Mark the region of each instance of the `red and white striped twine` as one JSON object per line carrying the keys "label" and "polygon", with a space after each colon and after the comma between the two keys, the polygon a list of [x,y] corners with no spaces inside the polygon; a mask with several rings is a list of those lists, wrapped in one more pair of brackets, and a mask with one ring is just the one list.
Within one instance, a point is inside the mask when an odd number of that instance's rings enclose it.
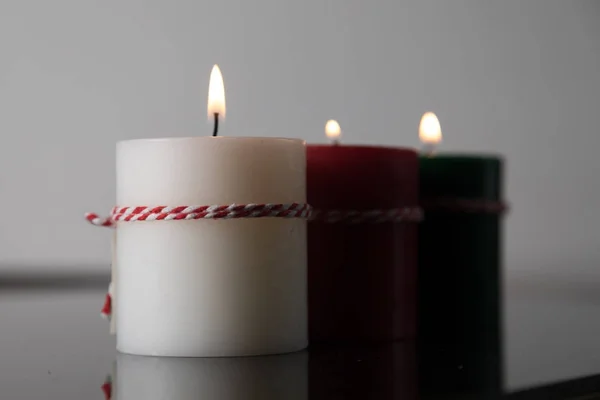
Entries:
{"label": "red and white striped twine", "polygon": [[130,207],[115,207],[109,217],[102,217],[93,213],[86,213],[85,217],[92,225],[107,227],[115,227],[117,221],[127,222],[142,221],[155,221],[209,219],[255,218],[266,217],[289,218],[306,218],[312,221],[319,221],[329,223],[336,223],[341,222],[353,224],[360,223],[405,222],[417,222],[422,220],[422,210],[418,207],[405,207],[386,210],[369,210],[365,211],[345,210],[314,210],[307,204],[291,203],[293,204],[258,204],[210,206],[183,206],[171,207],[167,206],[149,207],[144,206]]}
{"label": "red and white striped twine", "polygon": [[505,202],[481,199],[448,198],[434,198],[423,201],[425,212],[442,212],[465,213],[488,214],[502,214],[508,211],[509,207]]}
{"label": "red and white striped twine", "polygon": [[272,217],[283,218],[308,218],[311,212],[311,207],[307,204],[293,203],[289,204],[253,204],[239,205],[235,204],[227,205],[193,206],[165,206],[149,207],[145,206],[127,207],[114,207],[110,217],[101,217],[93,213],[86,213],[85,218],[93,225],[108,227],[114,227],[117,221],[129,222],[140,221],[215,219],[250,218]]}
{"label": "red and white striped twine", "polygon": [[423,207],[404,207],[385,210],[379,209],[362,211],[350,210],[314,210],[307,204],[292,203],[288,204],[263,204],[192,206],[178,206],[174,207],[166,206],[149,207],[145,206],[125,207],[114,207],[109,217],[101,217],[94,213],[86,213],[85,217],[92,225],[107,227],[115,227],[117,221],[129,222],[140,221],[215,219],[257,218],[266,217],[289,218],[305,218],[311,221],[334,223],[342,222],[351,224],[366,223],[399,222],[420,222],[423,218],[423,209],[427,212],[446,212],[502,214],[508,211],[508,206],[505,202],[476,199],[446,198],[424,200]]}

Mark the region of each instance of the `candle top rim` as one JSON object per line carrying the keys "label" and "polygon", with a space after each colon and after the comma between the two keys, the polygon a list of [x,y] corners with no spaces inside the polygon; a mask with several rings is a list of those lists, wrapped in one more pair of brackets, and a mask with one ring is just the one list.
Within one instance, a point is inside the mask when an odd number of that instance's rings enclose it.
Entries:
{"label": "candle top rim", "polygon": [[318,148],[329,148],[346,149],[350,150],[361,149],[378,150],[400,152],[404,152],[417,153],[417,149],[410,147],[397,146],[389,145],[365,144],[335,144],[313,143],[307,143],[307,147]]}
{"label": "candle top rim", "polygon": [[183,141],[190,140],[223,140],[221,141],[234,140],[238,141],[241,140],[254,141],[258,140],[281,141],[300,143],[306,144],[305,139],[278,137],[240,136],[190,136],[186,137],[172,137],[150,138],[141,138],[121,140],[117,141],[117,145],[138,142],[152,142],[156,143],[163,142]]}
{"label": "candle top rim", "polygon": [[471,160],[478,161],[476,160],[489,161],[503,161],[504,157],[500,154],[497,153],[477,152],[470,153],[466,152],[459,152],[445,151],[437,153],[437,151],[431,155],[421,154],[420,157],[426,159],[432,159],[447,160],[458,159]]}

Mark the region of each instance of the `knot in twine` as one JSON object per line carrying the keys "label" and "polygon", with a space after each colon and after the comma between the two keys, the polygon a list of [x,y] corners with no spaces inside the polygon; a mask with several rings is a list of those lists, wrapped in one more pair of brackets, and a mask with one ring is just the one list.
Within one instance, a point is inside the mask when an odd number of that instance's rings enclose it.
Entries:
{"label": "knot in twine", "polygon": [[101,387],[101,389],[104,395],[105,400],[111,400],[112,396],[112,376],[108,375],[105,379]]}
{"label": "knot in twine", "polygon": [[113,286],[112,281],[109,285],[109,288],[107,293],[105,297],[105,301],[101,310],[101,317],[110,321],[112,317],[112,304]]}

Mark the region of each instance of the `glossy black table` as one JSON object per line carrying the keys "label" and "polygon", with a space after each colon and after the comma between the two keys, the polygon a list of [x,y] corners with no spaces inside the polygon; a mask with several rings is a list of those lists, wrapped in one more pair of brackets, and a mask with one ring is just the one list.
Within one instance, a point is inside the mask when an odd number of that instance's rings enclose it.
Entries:
{"label": "glossy black table", "polygon": [[[51,277],[9,276],[0,278],[0,387],[3,399],[103,399],[104,395],[101,388],[108,374],[112,376],[112,399],[126,400],[171,399],[314,399],[492,399],[479,393],[448,393],[444,387],[419,388],[417,382],[416,353],[413,343],[370,346],[330,346],[282,356],[217,359],[166,359],[120,355],[116,353],[114,338],[108,334],[107,322],[100,318],[99,311],[107,285],[107,276],[65,276]],[[540,285],[529,287],[525,284],[510,286],[506,313],[509,319],[507,377],[509,386],[536,386],[531,389],[513,391],[500,397],[508,399],[561,399],[584,400],[600,398],[600,377],[584,377],[538,386],[538,382],[556,372],[556,367],[548,363],[547,369],[527,355],[525,348],[540,342],[551,343],[552,332],[532,322],[527,326],[532,316],[541,314],[535,307]],[[541,356],[550,359],[565,356],[562,367],[569,364],[574,375],[598,358],[593,354],[577,367],[572,359],[583,356],[566,349],[549,349]],[[587,327],[576,325],[571,315],[571,328],[580,341],[587,336],[598,338],[593,324]],[[561,314],[585,313],[586,309],[580,304],[573,304],[571,311],[563,301]],[[591,303],[590,317],[600,309],[600,304]],[[526,330],[516,335],[513,329],[519,327]],[[598,345],[589,342],[589,352]],[[575,350],[580,351],[586,346],[578,345]]]}

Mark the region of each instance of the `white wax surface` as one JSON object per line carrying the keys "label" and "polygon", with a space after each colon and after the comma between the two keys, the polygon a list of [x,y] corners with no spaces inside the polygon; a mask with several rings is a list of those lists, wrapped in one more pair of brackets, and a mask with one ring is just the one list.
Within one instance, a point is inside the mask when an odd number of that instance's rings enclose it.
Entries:
{"label": "white wax surface", "polygon": [[263,400],[308,400],[308,355],[305,351],[290,354],[275,356],[210,359],[202,358],[171,358],[143,357],[120,354],[117,358],[117,375],[113,385],[113,397],[119,400],[162,400],[166,399],[181,400],[195,400],[199,399],[224,400],[258,399]]}
{"label": "white wax surface", "polygon": [[[238,356],[282,353],[300,350],[307,346],[306,221],[302,219],[268,218],[218,220],[118,222],[117,249],[118,280],[116,289],[117,349],[122,352],[143,355],[174,356]],[[117,146],[117,206],[197,205],[306,202],[305,145],[302,140],[267,138],[195,137],[184,138],[121,141]]]}
{"label": "white wax surface", "polygon": [[111,311],[110,328],[110,332],[112,335],[116,334],[116,319],[115,314],[116,310],[114,305],[116,302],[116,292],[115,290],[117,278],[116,274],[117,270],[116,263],[116,236],[117,232],[115,228],[112,236],[111,251],[111,282],[109,288],[109,293],[111,296],[111,305],[112,303]]}

